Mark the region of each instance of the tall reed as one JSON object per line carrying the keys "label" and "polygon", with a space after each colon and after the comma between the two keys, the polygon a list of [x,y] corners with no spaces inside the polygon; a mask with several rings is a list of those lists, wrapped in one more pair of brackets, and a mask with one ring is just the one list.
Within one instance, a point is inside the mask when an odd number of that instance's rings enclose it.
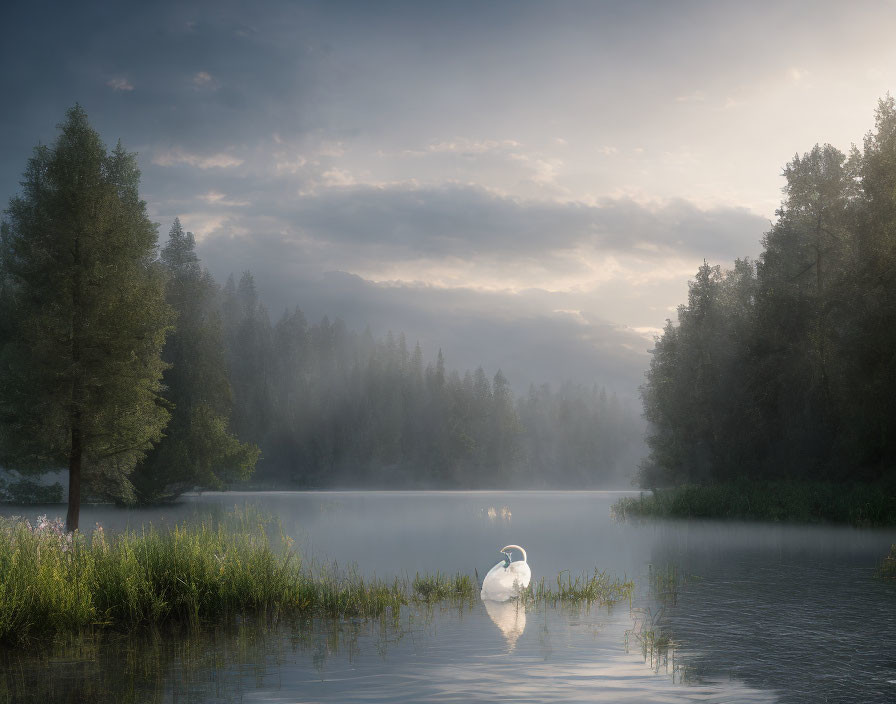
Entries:
{"label": "tall reed", "polygon": [[375,617],[390,612],[396,614],[407,604],[473,597],[474,589],[469,576],[440,576],[389,581],[371,579],[328,565],[304,565],[298,554],[286,546],[276,550],[268,533],[270,526],[238,511],[233,518],[196,525],[179,525],[164,531],[149,527],[139,532],[127,531],[108,537],[101,528],[89,536],[64,534],[59,523],[45,522],[36,527],[19,520],[0,519],[0,642],[12,643],[35,637],[102,627],[124,629],[167,622],[198,622],[203,619],[252,612],[333,616]]}
{"label": "tall reed", "polygon": [[592,574],[584,574],[573,577],[570,572],[565,571],[558,575],[554,583],[550,583],[544,578],[532,584],[521,592],[522,601],[527,604],[536,605],[545,603],[553,606],[562,603],[610,605],[626,600],[631,600],[634,592],[634,582],[626,578],[621,579],[612,577],[606,572],[595,569]]}

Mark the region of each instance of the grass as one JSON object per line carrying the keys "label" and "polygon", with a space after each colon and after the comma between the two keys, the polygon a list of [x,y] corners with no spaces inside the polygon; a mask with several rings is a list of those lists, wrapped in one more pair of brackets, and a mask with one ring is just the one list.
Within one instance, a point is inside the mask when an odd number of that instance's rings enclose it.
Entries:
{"label": "grass", "polygon": [[892,544],[889,553],[880,563],[877,570],[877,576],[883,579],[887,579],[896,580],[896,544]]}
{"label": "grass", "polygon": [[[65,533],[61,522],[40,519],[36,525],[17,519],[0,519],[0,644],[15,644],[34,639],[89,632],[123,631],[174,624],[196,625],[229,617],[257,615],[267,618],[372,618],[390,616],[396,620],[404,607],[441,603],[470,604],[478,595],[478,585],[469,575],[420,575],[390,580],[364,578],[354,570],[341,570],[333,564],[305,564],[271,517],[246,509],[194,524],[184,523],[165,531],[149,527],[139,532],[128,531],[108,536],[100,527],[90,535]],[[632,597],[634,583],[597,570],[574,578],[565,571],[552,584],[543,579],[523,592],[522,603],[527,606],[566,604],[612,604]]]}
{"label": "grass", "polygon": [[738,519],[808,523],[833,522],[865,527],[896,525],[896,493],[882,486],[857,484],[847,485],[819,482],[782,481],[765,482],[753,481],[740,481],[707,485],[689,485],[643,493],[638,497],[623,497],[612,506],[613,513],[619,519],[647,517],[658,518],[689,518]]}
{"label": "grass", "polygon": [[542,604],[556,605],[566,603],[592,605],[610,605],[626,600],[630,600],[634,592],[634,582],[628,578],[619,579],[611,576],[606,572],[595,569],[592,574],[584,574],[574,577],[567,571],[560,573],[553,584],[548,584],[545,578],[521,591],[521,599],[524,604],[535,606]]}
{"label": "grass", "polygon": [[413,593],[417,599],[429,603],[451,600],[456,601],[472,601],[478,592],[478,588],[472,579],[467,575],[458,574],[452,577],[438,573],[434,576],[426,575],[422,576],[418,573],[412,583]]}
{"label": "grass", "polygon": [[365,579],[351,571],[342,571],[331,565],[304,565],[285,537],[279,547],[271,537],[270,524],[250,512],[239,512],[225,520],[194,525],[181,524],[166,532],[153,529],[107,536],[100,528],[90,536],[65,534],[59,523],[43,521],[38,527],[21,520],[0,520],[0,643],[13,644],[37,637],[105,628],[127,630],[142,626],[185,622],[195,624],[207,619],[249,613],[338,617],[374,617],[390,614],[396,616],[405,605],[472,598],[476,591],[470,577],[438,575],[394,580]]}
{"label": "grass", "polygon": [[[672,676],[673,682],[696,682],[695,676],[687,664],[675,656],[678,645],[669,628],[665,617],[667,609],[676,605],[682,587],[689,581],[699,579],[694,576],[683,574],[674,563],[658,566],[650,565],[647,577],[648,596],[652,605],[646,605],[630,609],[634,623],[632,628],[626,631],[624,644],[627,652],[634,641],[638,644],[646,663],[658,674],[662,667]],[[659,607],[655,612],[653,606]]]}

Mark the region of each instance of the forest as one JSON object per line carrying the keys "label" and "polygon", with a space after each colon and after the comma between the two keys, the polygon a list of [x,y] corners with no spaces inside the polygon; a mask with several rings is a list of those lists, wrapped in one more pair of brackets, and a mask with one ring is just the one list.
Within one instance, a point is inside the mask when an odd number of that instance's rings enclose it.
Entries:
{"label": "forest", "polygon": [[[208,368],[224,369],[232,392],[231,427],[236,436],[262,449],[251,485],[306,487],[348,486],[406,488],[433,487],[461,488],[626,485],[642,450],[642,428],[636,410],[603,389],[568,383],[556,390],[545,384],[517,397],[500,369],[491,377],[481,368],[461,373],[448,368],[441,350],[429,361],[419,344],[409,345],[404,334],[389,332],[379,340],[368,330],[350,331],[339,318],[309,323],[299,307],[284,312],[272,325],[251,272],[229,277],[221,289],[199,266],[193,237],[175,221],[162,254],[170,287],[190,278],[193,291],[186,299],[192,307],[202,301],[203,313],[194,316],[214,339],[204,351],[193,345],[183,350],[179,338],[196,327],[176,330],[167,342],[162,356],[171,366],[163,378],[176,408],[200,394],[206,383],[179,378],[180,370],[193,370],[205,354]],[[146,465],[145,475],[158,478],[163,467],[179,466],[181,462],[165,460],[159,468]],[[176,297],[171,299],[182,322],[187,320]],[[175,399],[174,390],[190,388]],[[137,480],[145,473],[138,467]]]}
{"label": "forest", "polygon": [[119,144],[109,152],[79,105],[69,110],[55,144],[37,146],[21,180],[22,192],[9,201],[0,230],[0,467],[14,471],[15,481],[0,483],[5,497],[46,501],[54,493],[30,477],[67,468],[69,479],[69,530],[77,529],[81,498],[127,504],[168,502],[190,490],[236,486],[298,488],[334,487],[455,488],[585,487],[623,485],[642,448],[642,425],[635,411],[596,386],[535,387],[518,397],[501,371],[450,371],[441,352],[428,361],[419,344],[409,345],[404,335],[350,331],[338,318],[309,323],[298,307],[285,312],[272,325],[251,272],[230,277],[222,288],[200,264],[194,237],[175,219],[164,247],[140,197],[137,158]]}
{"label": "forest", "polygon": [[654,348],[642,396],[648,427],[649,458],[641,464],[639,481],[646,488],[743,480],[785,480],[835,482],[892,482],[896,448],[896,134],[896,103],[889,95],[878,103],[874,128],[865,136],[861,150],[854,145],[847,154],[826,143],[794,158],[784,167],[784,196],[757,260],[738,259],[728,271],[704,262],[690,284],[687,303],[678,307],[677,322],[668,321]]}

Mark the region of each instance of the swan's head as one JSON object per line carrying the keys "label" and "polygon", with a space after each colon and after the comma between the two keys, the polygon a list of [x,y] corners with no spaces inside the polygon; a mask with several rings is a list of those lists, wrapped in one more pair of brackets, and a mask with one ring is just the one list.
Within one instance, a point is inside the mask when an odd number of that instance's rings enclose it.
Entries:
{"label": "swan's head", "polygon": [[510,551],[514,549],[519,550],[522,554],[522,561],[525,562],[527,561],[527,555],[525,549],[517,545],[507,545],[499,551],[505,555],[508,563],[512,560],[512,557]]}

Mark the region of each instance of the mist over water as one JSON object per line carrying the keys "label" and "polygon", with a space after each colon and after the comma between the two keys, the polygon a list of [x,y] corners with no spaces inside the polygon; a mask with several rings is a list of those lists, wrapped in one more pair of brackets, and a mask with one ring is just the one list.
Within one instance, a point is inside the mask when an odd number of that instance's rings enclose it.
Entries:
{"label": "mist over water", "polygon": [[[108,687],[136,688],[146,700],[171,701],[526,701],[679,701],[884,702],[896,695],[896,661],[885,655],[885,644],[896,642],[893,585],[873,579],[873,569],[896,537],[896,531],[793,525],[699,522],[616,523],[609,513],[617,492],[273,492],[261,494],[207,493],[166,508],[137,511],[85,506],[82,525],[100,522],[108,529],[170,524],[248,504],[277,515],[305,560],[336,561],[340,567],[384,578],[428,572],[483,574],[502,557],[497,550],[510,542],[525,546],[534,580],[553,580],[566,569],[574,576],[597,569],[637,579],[635,600],[609,608],[548,607],[522,612],[514,605],[484,605],[405,612],[398,623],[317,620],[254,626],[251,620],[155,640],[131,639],[127,657],[114,643],[56,653],[70,664],[96,657],[109,672],[132,672],[124,682],[107,682]],[[86,661],[80,666],[60,669],[45,683],[32,672],[34,692],[73,690],[99,677]],[[675,645],[666,657],[645,657],[632,632],[651,620]],[[681,578],[672,599],[661,602],[646,576],[674,565]],[[16,668],[21,682],[29,680],[29,655],[3,665],[7,677]],[[133,660],[163,663],[155,676],[133,674]]]}

